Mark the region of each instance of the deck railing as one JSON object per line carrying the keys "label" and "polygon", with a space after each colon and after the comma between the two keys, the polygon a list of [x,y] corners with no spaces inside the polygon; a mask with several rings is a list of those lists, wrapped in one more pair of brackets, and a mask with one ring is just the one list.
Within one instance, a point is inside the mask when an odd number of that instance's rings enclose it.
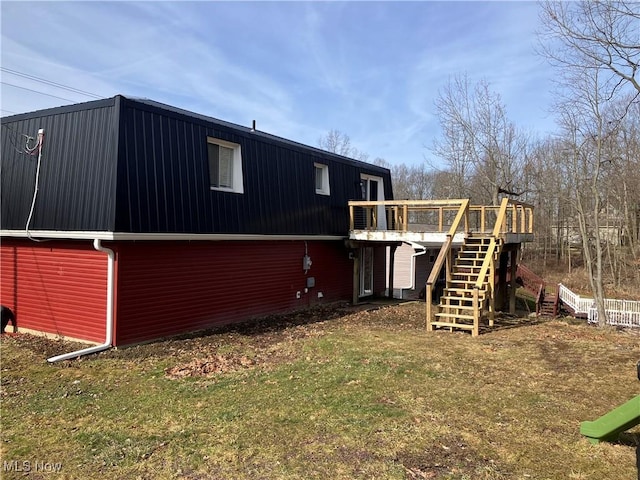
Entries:
{"label": "deck railing", "polygon": [[[349,201],[350,230],[387,231],[395,231],[400,232],[415,231],[445,233],[449,231],[455,220],[461,204],[465,199],[451,199],[447,200],[402,200],[380,201]],[[504,219],[500,222],[500,234],[509,233],[518,233],[529,234],[533,233],[533,206],[524,203],[507,200],[507,205],[504,211]],[[485,205],[469,205],[464,220],[464,231],[469,232],[489,234],[493,232],[502,204],[497,206]]]}
{"label": "deck railing", "polygon": [[[617,326],[636,327],[640,327],[640,301],[636,301],[612,299],[604,299],[607,324]],[[559,296],[563,303],[571,309],[576,316],[587,317],[589,323],[598,323],[598,314],[594,299],[582,297],[560,283],[558,289]]]}

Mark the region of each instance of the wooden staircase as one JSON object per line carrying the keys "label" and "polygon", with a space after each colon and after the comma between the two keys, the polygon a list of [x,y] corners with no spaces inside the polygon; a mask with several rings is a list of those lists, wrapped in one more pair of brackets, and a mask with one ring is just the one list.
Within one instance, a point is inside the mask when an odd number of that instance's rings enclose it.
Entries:
{"label": "wooden staircase", "polygon": [[554,318],[558,316],[559,304],[559,297],[557,289],[555,295],[549,295],[546,291],[545,285],[541,283],[540,289],[536,301],[536,312],[537,316],[545,317]]}
{"label": "wooden staircase", "polygon": [[490,235],[476,235],[467,237],[455,260],[447,277],[447,283],[440,301],[438,312],[434,314],[435,320],[429,323],[429,329],[442,328],[470,330],[473,336],[478,335],[481,317],[487,310],[489,319],[489,325],[493,325],[494,305],[493,287],[495,274],[494,265],[501,251],[501,242]]}
{"label": "wooden staircase", "polygon": [[[482,207],[478,210],[469,207],[469,199],[459,200],[456,214],[446,234],[446,238],[434,263],[426,283],[425,293],[426,307],[426,322],[428,332],[437,328],[459,329],[470,331],[474,337],[478,335],[481,318],[487,314],[489,327],[494,325],[496,265],[503,252],[509,252],[513,259],[519,248],[517,245],[533,232],[532,210],[528,210],[529,214],[525,216],[525,205],[503,198],[499,206]],[[432,305],[434,287],[438,281],[438,277],[443,268],[446,274],[446,285],[438,307]],[[453,239],[460,228],[464,233],[464,242],[455,259],[452,258]],[[470,215],[472,211],[479,215],[475,225],[470,222]],[[510,310],[515,308],[515,296],[510,294]]]}
{"label": "wooden staircase", "polygon": [[[525,265],[519,264],[517,268],[517,277],[521,282],[521,286],[530,293],[536,297],[536,315],[538,316],[554,318],[558,316],[559,304],[559,292],[557,286],[554,293],[547,291],[547,285],[544,279],[535,273]],[[514,279],[508,278],[509,282],[517,281]]]}

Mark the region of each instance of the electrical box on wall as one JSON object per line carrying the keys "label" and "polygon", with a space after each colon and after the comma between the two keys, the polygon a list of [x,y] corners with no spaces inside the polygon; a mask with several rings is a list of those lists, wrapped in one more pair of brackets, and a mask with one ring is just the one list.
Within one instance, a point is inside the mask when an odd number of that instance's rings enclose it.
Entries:
{"label": "electrical box on wall", "polygon": [[303,258],[303,269],[305,272],[305,273],[309,270],[310,270],[312,263],[311,258],[309,255],[305,255]]}
{"label": "electrical box on wall", "polygon": [[315,287],[315,277],[308,277],[307,280],[307,288],[311,288]]}

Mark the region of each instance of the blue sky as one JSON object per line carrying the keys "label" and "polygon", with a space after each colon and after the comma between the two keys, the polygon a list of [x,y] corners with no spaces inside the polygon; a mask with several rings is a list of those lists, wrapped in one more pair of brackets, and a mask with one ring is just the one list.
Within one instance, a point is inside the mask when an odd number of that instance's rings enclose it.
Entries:
{"label": "blue sky", "polygon": [[491,90],[501,95],[511,121],[535,135],[544,136],[555,127],[550,113],[551,69],[534,51],[539,6],[533,2],[44,2],[40,3],[1,1],[1,61],[1,107],[3,116],[94,99],[87,96],[9,73],[5,68],[105,97],[121,94],[151,99],[247,126],[255,119],[258,129],[316,147],[320,138],[333,128],[350,136],[352,145],[373,159],[380,156],[393,164],[417,164],[433,156],[429,149],[439,132],[434,100],[452,76],[466,74],[473,81],[488,80]]}

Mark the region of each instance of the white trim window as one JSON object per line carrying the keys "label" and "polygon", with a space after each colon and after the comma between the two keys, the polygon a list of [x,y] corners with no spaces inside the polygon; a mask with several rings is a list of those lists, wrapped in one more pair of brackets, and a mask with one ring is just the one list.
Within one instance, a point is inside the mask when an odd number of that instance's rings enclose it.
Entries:
{"label": "white trim window", "polygon": [[314,163],[315,177],[315,189],[317,194],[326,195],[330,195],[329,174],[329,170],[327,165],[318,163]]}
{"label": "white trim window", "polygon": [[240,145],[211,137],[207,137],[207,145],[210,185],[211,190],[216,190],[237,193],[243,193],[243,178],[241,149]]}

